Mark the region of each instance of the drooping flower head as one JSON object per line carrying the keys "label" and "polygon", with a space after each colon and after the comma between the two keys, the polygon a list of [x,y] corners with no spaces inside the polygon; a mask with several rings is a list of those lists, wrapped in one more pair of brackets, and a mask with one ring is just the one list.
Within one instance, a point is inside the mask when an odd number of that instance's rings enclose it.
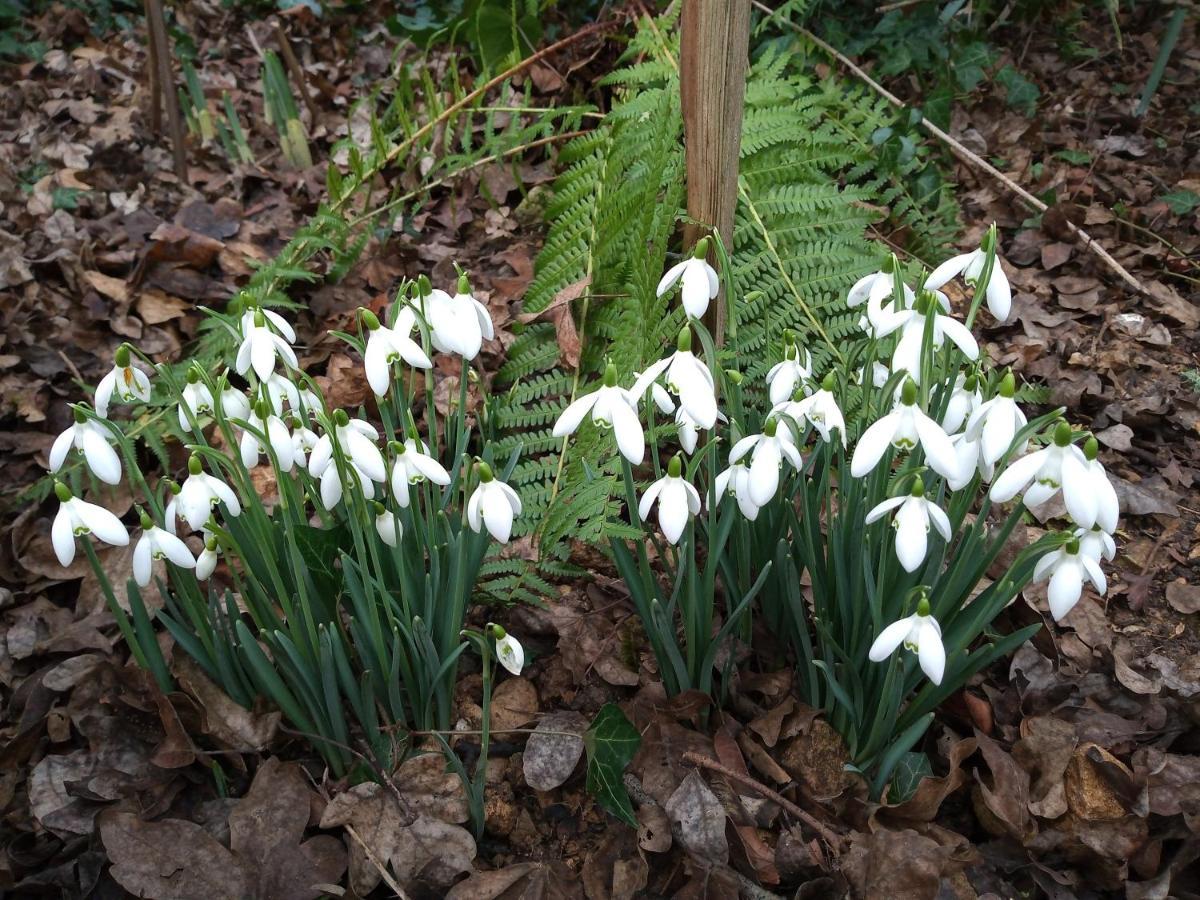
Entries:
{"label": "drooping flower head", "polygon": [[1033,581],[1039,581],[1049,578],[1048,595],[1050,611],[1056,622],[1060,622],[1075,606],[1081,597],[1084,580],[1089,580],[1099,594],[1103,595],[1107,588],[1106,578],[1096,558],[1082,552],[1081,541],[1072,536],[1064,545],[1040,558],[1033,571]]}
{"label": "drooping flower head", "polygon": [[381,324],[377,316],[367,308],[360,309],[360,315],[368,333],[364,356],[364,366],[368,382],[375,394],[380,397],[384,396],[392,382],[392,364],[401,360],[415,368],[427,369],[432,367],[432,362],[417,343],[411,337],[411,332],[416,323],[415,313],[408,306],[399,311],[395,328],[390,328]]}
{"label": "drooping flower head", "polygon": [[946,658],[940,625],[932,615],[928,598],[922,596],[913,615],[890,624],[880,633],[869,650],[869,659],[874,662],[882,662],[902,645],[908,650],[917,654],[920,667],[934,685],[940,684],[944,675]]}
{"label": "drooping flower head", "polygon": [[[954,277],[961,275],[966,283],[976,288],[985,267],[989,250],[996,246],[997,230],[994,223],[985,235],[980,248],[967,253],[955,256],[939,265],[926,280],[925,289],[938,290]],[[985,290],[985,297],[989,310],[998,321],[1005,322],[1011,310],[1011,286],[1001,264],[998,248],[994,258],[994,265]]]}
{"label": "drooping flower head", "polygon": [[459,276],[456,294],[452,297],[443,290],[434,289],[425,294],[421,292],[425,283],[418,281],[419,303],[424,306],[426,318],[430,325],[432,345],[440,352],[456,354],[469,361],[477,356],[485,339],[490,340],[494,337],[494,328],[488,309],[473,296],[468,278],[463,274]]}
{"label": "drooping flower head", "polygon": [[730,464],[736,464],[749,453],[751,457],[749,475],[750,496],[757,507],[764,507],[775,496],[780,480],[780,472],[785,459],[798,471],[803,465],[801,454],[795,445],[791,428],[779,422],[778,418],[772,416],[765,421],[762,434],[746,436],[732,447],[729,458]]}
{"label": "drooping flower head", "polygon": [[675,353],[653,364],[644,371],[630,391],[639,400],[659,377],[665,375],[666,388],[679,398],[680,405],[684,407],[693,421],[702,429],[711,429],[716,423],[718,413],[714,379],[707,366],[691,352],[692,336],[690,327],[686,326],[680,332]]}
{"label": "drooping flower head", "polygon": [[188,475],[174,501],[179,514],[187,523],[192,531],[199,531],[211,517],[213,508],[219,503],[224,503],[230,516],[237,517],[241,512],[241,506],[236,494],[225,482],[214,476],[204,472],[200,457],[193,453],[188,462]]}
{"label": "drooping flower head", "polygon": [[915,572],[925,560],[928,547],[928,534],[931,522],[945,541],[950,542],[952,538],[950,522],[944,511],[926,497],[923,482],[919,477],[915,480],[909,495],[891,498],[880,503],[868,513],[865,521],[868,526],[893,510],[897,510],[892,523],[895,530],[895,553],[904,569],[909,572]]}
{"label": "drooping flower head", "polygon": [[871,425],[859,439],[851,461],[851,474],[855,477],[863,477],[875,468],[889,445],[899,450],[910,450],[919,445],[924,450],[927,461],[935,471],[947,478],[953,477],[959,472],[959,462],[952,442],[939,425],[921,410],[917,404],[917,387],[910,378],[904,384],[900,397],[892,411]]}
{"label": "drooping flower head", "polygon": [[115,353],[114,368],[107,373],[97,386],[95,397],[95,407],[97,415],[106,419],[109,405],[114,396],[121,403],[148,402],[151,394],[151,386],[148,376],[132,364],[130,346],[122,343]]}
{"label": "drooping flower head", "polygon": [[520,675],[524,665],[524,653],[523,648],[519,641],[511,635],[502,627],[490,622],[488,626],[496,642],[496,649],[497,659],[504,668],[516,677]]}
{"label": "drooping flower head", "polygon": [[692,256],[669,269],[658,283],[657,296],[661,297],[678,281],[682,281],[682,304],[689,317],[696,319],[702,319],[707,310],[710,300],[716,297],[719,291],[719,281],[717,273],[706,260],[710,240],[705,236],[696,243]]}
{"label": "drooping flower head", "polygon": [[1027,424],[1027,418],[1014,400],[1016,384],[1013,374],[1010,370],[1001,379],[996,396],[978,405],[968,418],[966,424],[966,436],[969,441],[981,443],[981,458],[986,467],[992,467],[1010,448],[1017,432]]}
{"label": "drooping flower head", "polygon": [[62,432],[53,443],[49,455],[49,468],[51,473],[57,473],[62,467],[71,448],[76,447],[81,453],[89,470],[100,480],[111,485],[119,484],[122,472],[121,459],[111,444],[112,436],[107,427],[94,419],[89,418],[81,406],[74,409],[74,423]]}
{"label": "drooping flower head", "polygon": [[391,449],[395,455],[390,478],[390,482],[393,496],[402,508],[409,507],[411,486],[427,479],[441,486],[449,485],[452,477],[438,461],[428,454],[428,446],[414,438],[410,438],[403,442],[392,442]]}
{"label": "drooping flower head", "polygon": [[603,383],[598,389],[575,400],[567,406],[554,425],[553,433],[554,437],[565,437],[575,432],[586,415],[590,413],[591,421],[600,428],[612,430],[621,454],[633,465],[639,465],[644,458],[645,440],[643,428],[637,414],[637,399],[631,391],[618,386],[616,368],[610,361],[606,366]]}
{"label": "drooping flower head", "polygon": [[152,519],[144,511],[139,519],[143,531],[135,546],[132,560],[133,572],[136,583],[142,587],[148,586],[151,580],[154,561],[165,559],[182,568],[195,568],[197,563],[191,552],[182,540],[170,532],[155,525]]}
{"label": "drooping flower head", "polygon": [[[289,341],[295,341],[295,332],[281,316],[269,310],[257,308],[244,312],[241,321],[242,342],[235,360],[235,371],[244,376],[252,368],[260,380],[266,381],[274,371],[277,357],[293,368],[298,367],[298,361]],[[271,326],[282,332],[278,334]]]}
{"label": "drooping flower head", "polygon": [[811,389],[809,383],[812,377],[812,362],[810,353],[805,349],[801,361],[801,352],[795,341],[795,334],[788,329],[784,334],[784,358],[773,366],[767,374],[769,389],[769,396],[773,406],[787,401],[801,388],[807,396]]}
{"label": "drooping flower head", "polygon": [[514,519],[522,510],[522,503],[518,494],[508,485],[495,478],[491,467],[487,462],[479,461],[474,465],[480,481],[468,502],[467,514],[468,524],[478,534],[484,526],[494,539],[501,543],[506,543],[510,537]]}
{"label": "drooping flower head", "polygon": [[82,500],[74,496],[68,487],[61,482],[55,482],[55,493],[60,503],[60,508],[53,521],[51,533],[53,547],[57,558],[64,567],[70,566],[74,559],[76,548],[75,538],[89,534],[93,534],[102,541],[114,546],[124,546],[128,544],[128,533],[116,515],[103,507]]}
{"label": "drooping flower head", "polygon": [[894,373],[903,370],[917,383],[921,382],[922,357],[927,321],[932,317],[932,349],[936,351],[942,347],[948,337],[969,360],[975,361],[979,355],[978,343],[968,328],[953,317],[943,314],[939,299],[931,291],[923,290],[917,295],[912,308],[888,314],[876,332],[877,337],[884,337],[899,329],[900,337],[892,356],[891,368]]}
{"label": "drooping flower head", "polygon": [[992,502],[1003,503],[1024,492],[1023,500],[1026,505],[1032,507],[1041,505],[1061,490],[1067,510],[1078,525],[1089,526],[1097,521],[1099,500],[1097,496],[1095,479],[1089,472],[1083,452],[1072,441],[1072,430],[1066,422],[1060,421],[1054,429],[1052,443],[1013,462],[995,479],[990,492]]}
{"label": "drooping flower head", "polygon": [[701,507],[700,497],[694,486],[682,477],[682,458],[678,454],[669,461],[666,474],[651,485],[644,494],[639,504],[638,514],[641,521],[646,521],[654,504],[658,503],[658,521],[664,535],[670,543],[677,544],[681,537],[690,517],[699,514]]}

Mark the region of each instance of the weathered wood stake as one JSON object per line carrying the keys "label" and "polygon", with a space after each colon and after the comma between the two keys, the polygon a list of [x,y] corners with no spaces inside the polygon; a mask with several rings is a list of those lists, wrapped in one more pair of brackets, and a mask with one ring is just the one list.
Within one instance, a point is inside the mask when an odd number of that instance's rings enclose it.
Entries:
{"label": "weathered wood stake", "polygon": [[150,44],[150,62],[154,69],[155,78],[152,82],[152,100],[157,110],[159,101],[165,104],[172,148],[175,172],[181,183],[187,184],[187,164],[184,132],[171,59],[171,51],[161,0],[144,0]]}
{"label": "weathered wood stake", "polygon": [[[714,228],[731,251],[733,243],[734,214],[737,200],[738,167],[749,40],[750,0],[683,0],[680,73],[686,147],[687,207],[689,216],[711,227],[689,226],[684,235],[687,247]],[[724,289],[706,314],[706,324],[719,345],[723,342],[726,322]],[[710,262],[715,262],[715,254],[710,250]]]}

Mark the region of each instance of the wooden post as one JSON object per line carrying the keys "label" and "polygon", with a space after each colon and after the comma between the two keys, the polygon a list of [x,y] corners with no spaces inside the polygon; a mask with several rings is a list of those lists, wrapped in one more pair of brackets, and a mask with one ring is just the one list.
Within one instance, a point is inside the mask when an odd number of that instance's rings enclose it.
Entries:
{"label": "wooden post", "polygon": [[[157,105],[159,98],[165,104],[176,175],[182,184],[188,183],[184,129],[180,111],[172,65],[170,44],[161,0],[144,0],[151,49],[150,54],[151,64],[156,66],[157,91],[152,88],[152,101]],[[158,116],[156,112],[151,120]]]}
{"label": "wooden post", "polygon": [[[750,0],[684,0],[682,15],[680,78],[686,149],[687,207],[689,216],[710,227],[689,226],[684,235],[688,247],[709,231],[716,229],[728,249],[732,252],[742,121],[749,42]],[[706,314],[706,324],[719,346],[723,342],[726,321],[724,289]],[[710,250],[710,262],[716,261],[714,252]]]}

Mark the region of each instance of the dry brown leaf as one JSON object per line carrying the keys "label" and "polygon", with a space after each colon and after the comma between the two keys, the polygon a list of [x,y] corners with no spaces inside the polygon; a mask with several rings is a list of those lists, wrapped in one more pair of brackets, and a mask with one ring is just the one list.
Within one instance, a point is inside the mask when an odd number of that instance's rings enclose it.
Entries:
{"label": "dry brown leaf", "polygon": [[537,691],[532,682],[522,677],[513,677],[507,679],[494,689],[491,704],[491,727],[496,733],[521,727],[533,721],[538,714],[539,706]]}
{"label": "dry brown leaf", "polygon": [[727,863],[729,858],[729,847],[725,832],[726,809],[695,769],[689,772],[664,805],[678,839],[696,863],[702,866]]}
{"label": "dry brown leaf", "polygon": [[547,791],[559,787],[571,776],[583,754],[584,748],[582,736],[588,725],[588,720],[580,713],[567,711],[550,713],[542,716],[534,733],[528,739],[522,759],[523,772],[526,783],[536,791]]}

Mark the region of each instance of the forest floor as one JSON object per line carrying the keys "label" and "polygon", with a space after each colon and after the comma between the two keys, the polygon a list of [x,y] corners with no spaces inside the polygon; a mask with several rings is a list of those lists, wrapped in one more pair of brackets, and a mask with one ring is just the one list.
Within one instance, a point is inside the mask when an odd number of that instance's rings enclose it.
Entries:
{"label": "forest floor", "polygon": [[[1003,26],[991,38],[1043,92],[1032,118],[979,89],[954,110],[951,133],[1051,207],[1037,222],[1006,187],[970,164],[953,161],[969,246],[996,220],[1014,291],[1014,317],[983,336],[990,359],[1042,384],[1102,441],[1102,460],[1118,480],[1124,515],[1107,597],[1086,596],[1061,627],[1049,627],[946,704],[928,738],[936,772],[901,806],[869,804],[829,725],[792,697],[790,671],[744,674],[728,712],[708,714],[692,697],[668,702],[637,633],[627,594],[601,563],[588,584],[564,585],[554,602],[502,612],[533,658],[522,678],[502,681],[492,719],[495,729],[531,728],[545,713],[566,730],[618,700],[644,736],[631,770],[642,829],[620,826],[588,798],[580,771],[555,790],[532,791],[524,733],[499,734],[491,749],[486,832],[473,858],[448,830],[464,820],[452,777],[419,762],[402,768],[396,784],[424,818],[404,819],[386,792],[330,782],[273,713],[240,709],[177,658],[180,691],[165,697],[131,663],[86,562],[64,572],[50,550],[51,506],[17,501],[45,471],[48,446],[69,421],[68,400],[108,371],[116,345],[128,339],[156,358],[173,358],[197,333],[200,305],[222,302],[313,213],[324,189],[323,154],[346,129],[349,104],[388,69],[393,39],[371,19],[322,21],[300,8],[284,22],[309,75],[315,116],[306,115],[317,165],[301,172],[286,166],[262,125],[256,46],[273,46],[275,27],[217,5],[189,4],[179,14],[208,87],[226,89],[251,118],[258,163],[231,166],[217,153],[191,146],[188,185],[173,175],[169,143],[148,124],[143,34],[118,29],[102,38],[79,9],[54,9],[33,26],[48,49],[39,63],[4,63],[0,104],[0,510],[0,890],[24,896],[196,896],[315,897],[314,882],[331,895],[442,897],[455,879],[454,898],[840,896],[849,884],[861,897],[1200,897],[1200,467],[1200,208],[1200,111],[1200,44],[1187,28],[1146,118],[1131,114],[1161,39],[1163,20],[1146,9],[1122,18],[1123,48],[1105,17],[1081,24],[1080,40],[1100,53],[1073,61],[1037,22]],[[449,284],[455,260],[470,270],[502,333],[481,359],[494,368],[532,273],[543,227],[521,193],[552,179],[553,160],[538,156],[512,169],[493,165],[439,191],[401,234],[373,247],[340,283],[304,290],[303,355],[347,407],[367,400],[361,366],[324,332],[348,326],[356,307],[386,304],[399,277],[424,272]],[[543,101],[587,99],[615,52],[598,37],[528,73]],[[1068,220],[1086,229],[1143,287],[1134,289],[1069,232]],[[459,696],[463,722],[479,724],[480,677],[465,674]],[[695,832],[673,835],[662,807],[672,795],[689,804]],[[1036,588],[1000,624],[1038,621]],[[744,778],[696,769],[684,752],[706,755]],[[797,804],[834,834],[823,840],[786,804]],[[127,571],[128,552],[109,550],[104,565]],[[888,87],[919,103],[914,83],[900,78]],[[381,864],[390,860],[400,884],[381,883]],[[747,779],[784,794],[765,800]]]}

